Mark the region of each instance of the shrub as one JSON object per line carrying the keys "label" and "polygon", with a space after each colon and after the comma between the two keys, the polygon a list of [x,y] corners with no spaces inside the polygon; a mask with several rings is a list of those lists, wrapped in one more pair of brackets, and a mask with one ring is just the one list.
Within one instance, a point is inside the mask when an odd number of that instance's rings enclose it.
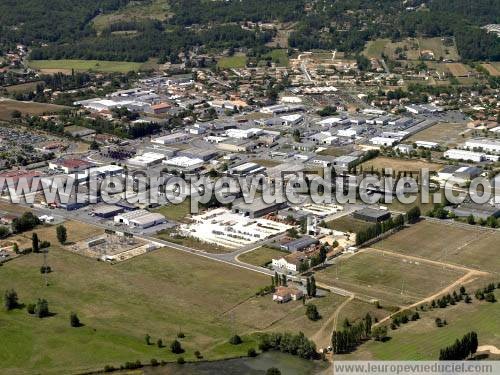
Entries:
{"label": "shrub", "polygon": [[81,325],[81,323],[76,313],[72,312],[70,315],[70,323],[71,327],[80,327]]}
{"label": "shrub", "polygon": [[236,335],[235,335],[231,337],[229,341],[232,345],[238,345],[242,343],[242,340],[240,336]]}
{"label": "shrub", "polygon": [[28,304],[27,307],[27,312],[32,315],[35,314],[35,304]]}
{"label": "shrub", "polygon": [[184,351],[182,348],[181,344],[178,340],[174,340],[171,344],[170,347],[172,353],[177,354],[183,353]]}
{"label": "shrub", "polygon": [[178,357],[177,359],[177,363],[180,364],[184,364],[185,362],[185,361],[183,357]]}
{"label": "shrub", "polygon": [[159,363],[156,359],[152,358],[150,362],[151,366],[155,367],[159,365]]}
{"label": "shrub", "polygon": [[185,338],[185,334],[183,332],[179,332],[177,335],[178,338]]}
{"label": "shrub", "polygon": [[255,349],[254,348],[250,348],[247,353],[248,357],[256,357],[257,355],[257,353]]}

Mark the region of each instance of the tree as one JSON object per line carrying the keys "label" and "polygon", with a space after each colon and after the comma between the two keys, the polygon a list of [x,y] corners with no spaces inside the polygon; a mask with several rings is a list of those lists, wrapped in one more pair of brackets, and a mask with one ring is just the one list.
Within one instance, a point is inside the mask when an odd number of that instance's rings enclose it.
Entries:
{"label": "tree", "polygon": [[387,336],[387,327],[385,326],[378,326],[374,328],[372,332],[372,335],[376,341],[383,341]]}
{"label": "tree", "polygon": [[40,249],[39,246],[39,241],[37,233],[33,233],[32,236],[32,248],[33,252],[38,253]]}
{"label": "tree", "polygon": [[48,316],[49,314],[49,309],[48,302],[44,299],[38,299],[38,300],[35,306],[35,315],[39,318],[43,318]]}
{"label": "tree", "polygon": [[229,342],[233,345],[238,345],[242,343],[242,340],[240,336],[238,335],[234,335],[230,338]]}
{"label": "tree", "polygon": [[248,357],[256,357],[257,355],[257,353],[255,349],[253,348],[249,348],[251,349],[248,349],[247,353]]}
{"label": "tree", "polygon": [[67,240],[67,230],[65,226],[61,225],[59,225],[56,229],[57,238],[58,240],[61,244],[65,244]]}
{"label": "tree", "polygon": [[306,286],[307,296],[310,297],[311,295],[311,283],[310,278],[307,278],[306,281]]}
{"label": "tree", "polygon": [[314,297],[316,296],[316,284],[314,276],[312,276],[311,279],[311,296]]}
{"label": "tree", "polygon": [[7,311],[9,311],[14,309],[18,307],[18,296],[16,292],[12,289],[8,290],[6,290],[4,296],[4,306]]}
{"label": "tree", "polygon": [[146,345],[151,345],[151,338],[149,334],[147,334],[146,333],[145,338]]}
{"label": "tree", "polygon": [[80,327],[81,325],[81,323],[76,313],[72,312],[70,315],[70,323],[71,327]]}
{"label": "tree", "polygon": [[318,311],[316,306],[313,304],[308,304],[306,310],[306,315],[310,321],[316,321],[320,319],[321,317]]}
{"label": "tree", "polygon": [[285,274],[282,274],[281,277],[281,285],[283,286],[287,286],[287,279]]}
{"label": "tree", "polygon": [[365,334],[367,337],[370,336],[372,327],[372,318],[370,314],[368,312],[365,317]]}
{"label": "tree", "polygon": [[160,337],[157,341],[157,344],[158,348],[163,348],[163,342],[161,338]]}
{"label": "tree", "polygon": [[266,371],[266,375],[281,375],[281,371],[277,368],[276,367],[272,367],[270,368]]}
{"label": "tree", "polygon": [[172,353],[177,354],[183,353],[184,351],[182,348],[181,344],[178,340],[174,340],[171,344],[170,347]]}

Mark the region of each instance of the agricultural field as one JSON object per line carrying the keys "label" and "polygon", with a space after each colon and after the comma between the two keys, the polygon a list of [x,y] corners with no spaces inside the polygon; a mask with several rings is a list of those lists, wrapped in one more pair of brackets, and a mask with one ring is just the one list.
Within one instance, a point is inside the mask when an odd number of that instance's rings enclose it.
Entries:
{"label": "agricultural field", "polygon": [[84,60],[32,60],[28,63],[31,68],[42,71],[42,73],[51,74],[59,72],[66,73],[71,73],[72,70],[77,71],[91,71],[105,73],[111,73],[115,72],[120,73],[126,73],[130,71],[136,71],[140,70],[143,64],[134,62],[116,61]]}
{"label": "agricultural field", "polygon": [[467,77],[470,70],[467,66],[461,63],[447,63],[446,66],[451,74],[455,77]]}
{"label": "agricultural field", "polygon": [[490,63],[481,64],[481,66],[485,68],[488,72],[491,75],[496,77],[500,76],[500,70],[498,69],[498,65],[496,66],[491,63]]}
{"label": "agricultural field", "polygon": [[[470,226],[470,230],[464,225],[457,226],[450,224],[423,221],[411,226],[375,244],[375,248],[402,254],[473,268],[500,274],[500,259],[498,255],[498,244],[500,240],[500,232],[492,230],[483,230]],[[419,239],[414,241],[408,239]]]}
{"label": "agricultural field", "polygon": [[316,273],[316,281],[321,282],[351,291],[363,297],[374,299],[378,299],[383,306],[396,305],[406,305],[417,302],[449,285],[465,274],[462,270],[453,269],[422,261],[417,261],[397,255],[385,254],[370,249],[348,257],[338,259],[336,264]]}
{"label": "agricultural field", "polygon": [[218,254],[228,253],[232,251],[232,249],[225,247],[212,243],[204,242],[196,238],[192,237],[177,236],[170,230],[165,230],[157,233],[156,237],[163,240],[183,246],[202,251],[209,253]]}
{"label": "agricultural field", "polygon": [[289,252],[271,248],[264,246],[250,252],[244,253],[238,256],[238,260],[242,262],[258,266],[264,267],[271,262],[273,258],[277,258],[282,257],[289,254]]}
{"label": "agricultural field", "polygon": [[466,124],[462,123],[438,123],[417,133],[408,138],[407,142],[425,141],[434,142],[451,147],[463,142],[470,135],[470,129],[468,129]]}
{"label": "agricultural field", "polygon": [[[145,364],[152,358],[175,362],[176,356],[167,348],[181,330],[186,337],[180,340],[185,351],[182,355],[186,360],[194,360],[194,350],[200,350],[206,360],[245,355],[249,346],[255,347],[251,338],[245,338],[247,344],[239,346],[224,345],[234,332],[243,333],[249,329],[245,324],[224,314],[252,297],[258,289],[269,283],[268,277],[182,252],[166,248],[114,265],[82,257],[55,246],[49,250],[48,263],[54,271],[48,275],[49,285],[45,286],[39,271],[44,259],[41,254],[30,254],[13,260],[1,266],[0,283],[4,288],[15,288],[21,303],[33,303],[38,297],[47,299],[52,316],[42,319],[30,316],[24,308],[8,312],[0,310],[1,337],[0,371],[7,373],[44,372],[44,374],[79,373],[101,369],[107,364],[118,366],[127,361],[140,360]],[[84,326],[76,329],[69,326],[69,312],[76,312]],[[148,332],[155,345],[146,346],[144,337]],[[156,344],[157,338],[162,338],[167,347],[159,348]],[[273,313],[272,304],[262,311]],[[248,315],[256,314],[249,310]]]}
{"label": "agricultural field", "polygon": [[421,160],[413,159],[403,159],[384,157],[377,157],[377,158],[369,160],[361,164],[364,171],[369,171],[373,168],[375,171],[379,171],[381,172],[385,169],[390,168],[397,173],[398,172],[420,172],[423,168],[427,168],[430,171],[439,171],[443,167],[441,164],[433,163]]}
{"label": "agricultural field", "polygon": [[[438,359],[440,349],[450,345],[467,333],[473,330],[478,333],[479,345],[493,345],[500,348],[500,309],[498,303],[480,302],[473,298],[473,303],[469,304],[462,303],[442,309],[436,309],[420,313],[421,317],[420,321],[407,323],[396,330],[389,330],[390,340],[383,342],[369,341],[361,346],[353,353],[342,357],[342,359],[401,360],[434,360]],[[438,317],[447,321],[447,325],[439,329],[434,322]],[[500,293],[496,290],[496,300],[500,299]]]}
{"label": "agricultural field", "polygon": [[56,113],[61,111],[67,108],[67,107],[51,104],[46,103],[28,102],[17,101],[13,100],[5,99],[0,98],[0,120],[8,121],[12,119],[12,113],[15,111],[19,111],[23,115],[40,115],[45,114]]}
{"label": "agricultural field", "polygon": [[241,68],[245,68],[246,66],[247,58],[245,55],[241,54],[236,54],[236,55],[225,57],[220,58],[217,63],[217,66],[221,69]]}
{"label": "agricultural field", "polygon": [[125,7],[113,13],[101,14],[94,18],[92,22],[95,29],[99,34],[106,28],[115,23],[123,21],[130,21],[131,19],[138,20],[157,20],[162,21],[166,19],[168,15],[169,8],[167,0],[154,0],[146,2],[131,2]]}

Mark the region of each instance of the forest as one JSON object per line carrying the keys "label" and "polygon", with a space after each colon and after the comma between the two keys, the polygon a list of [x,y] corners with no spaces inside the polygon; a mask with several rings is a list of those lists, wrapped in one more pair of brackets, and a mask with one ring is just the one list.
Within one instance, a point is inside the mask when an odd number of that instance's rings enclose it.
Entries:
{"label": "forest", "polygon": [[[261,49],[272,39],[276,31],[242,28],[246,22],[273,22],[277,27],[285,21],[293,25],[293,31],[289,37],[289,46],[300,50],[321,49],[335,49],[355,55],[363,49],[367,41],[382,37],[398,40],[410,36],[454,36],[461,56],[466,60],[500,60],[500,38],[481,29],[487,23],[500,23],[500,8],[497,0],[411,0],[404,3],[398,0],[274,0],[216,1],[194,0],[169,0],[169,15],[164,21],[144,19],[119,20],[109,25],[98,35],[92,24],[93,18],[102,13],[111,13],[126,6],[131,0],[52,0],[50,9],[43,0],[5,0],[0,3],[0,48],[20,42],[32,47],[31,59],[81,59],[116,60],[143,62],[153,56],[163,61],[178,62],[179,53],[201,47],[209,51],[221,51],[228,48]],[[133,31],[133,34],[123,35],[119,31]],[[139,0],[146,3],[152,0]]]}

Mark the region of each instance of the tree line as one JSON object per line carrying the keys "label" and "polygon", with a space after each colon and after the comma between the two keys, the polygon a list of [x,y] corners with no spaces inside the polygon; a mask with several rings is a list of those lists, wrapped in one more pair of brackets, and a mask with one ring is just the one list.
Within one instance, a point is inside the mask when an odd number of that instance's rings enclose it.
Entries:
{"label": "tree line", "polygon": [[476,332],[472,331],[463,336],[461,340],[456,339],[455,343],[450,346],[444,348],[440,350],[439,360],[463,360],[476,353],[478,346],[478,337]]}
{"label": "tree line", "polygon": [[348,353],[351,351],[363,341],[368,339],[371,337],[372,323],[373,323],[371,315],[367,314],[362,320],[354,324],[350,324],[346,319],[346,323],[341,331],[335,330],[332,334],[331,340],[332,350],[334,354]]}

